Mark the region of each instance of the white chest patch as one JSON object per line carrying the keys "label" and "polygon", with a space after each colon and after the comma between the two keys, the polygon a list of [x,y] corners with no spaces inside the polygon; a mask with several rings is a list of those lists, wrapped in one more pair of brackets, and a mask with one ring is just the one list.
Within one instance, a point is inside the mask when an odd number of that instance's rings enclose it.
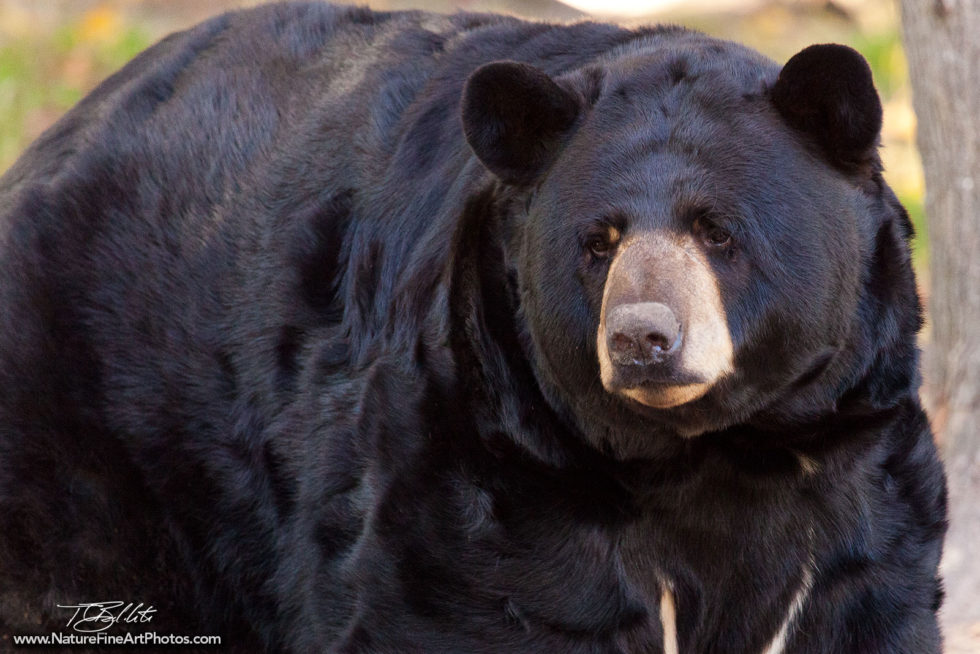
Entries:
{"label": "white chest patch", "polygon": [[[813,566],[812,562],[804,568],[802,579],[798,590],[790,604],[785,617],[774,637],[762,651],[761,654],[783,654],[794,626],[811,592],[813,581]],[[676,605],[673,593],[668,586],[664,585],[660,598],[660,616],[663,632],[663,654],[680,654],[677,636]]]}
{"label": "white chest patch", "polygon": [[665,585],[660,598],[660,617],[662,625],[664,641],[663,648],[664,654],[679,654],[676,624],[676,608],[673,592]]}
{"label": "white chest patch", "polygon": [[813,578],[812,570],[813,564],[811,563],[804,568],[802,580],[799,588],[777,633],[764,650],[762,654],[783,654],[790,635],[797,619],[800,614],[812,588]]}

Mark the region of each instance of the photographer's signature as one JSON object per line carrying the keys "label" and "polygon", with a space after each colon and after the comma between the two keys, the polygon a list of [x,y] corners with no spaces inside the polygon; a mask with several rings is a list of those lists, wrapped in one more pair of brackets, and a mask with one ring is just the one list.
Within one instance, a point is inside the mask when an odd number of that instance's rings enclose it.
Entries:
{"label": "photographer's signature", "polygon": [[142,603],[135,604],[131,602],[115,601],[82,603],[74,605],[58,605],[58,607],[75,611],[65,626],[81,633],[91,633],[100,632],[118,624],[135,624],[150,623],[156,610],[153,606]]}

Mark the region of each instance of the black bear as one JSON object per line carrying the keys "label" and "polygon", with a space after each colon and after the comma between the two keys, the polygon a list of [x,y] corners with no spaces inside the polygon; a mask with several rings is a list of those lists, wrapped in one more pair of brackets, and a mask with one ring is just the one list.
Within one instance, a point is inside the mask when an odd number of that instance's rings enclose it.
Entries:
{"label": "black bear", "polygon": [[100,633],[95,648],[127,635],[219,636],[234,651],[808,654],[940,652],[938,567],[945,521],[945,481],[919,400],[916,337],[922,319],[909,257],[910,221],[883,178],[877,150],[882,109],[865,60],[843,45],[813,45],[780,66],[744,47],[671,26],[634,30],[597,23],[552,25],[482,14],[383,13],[297,2],[231,13],[161,41],[105,82],[35,143],[0,183],[0,617],[4,644],[21,635]]}

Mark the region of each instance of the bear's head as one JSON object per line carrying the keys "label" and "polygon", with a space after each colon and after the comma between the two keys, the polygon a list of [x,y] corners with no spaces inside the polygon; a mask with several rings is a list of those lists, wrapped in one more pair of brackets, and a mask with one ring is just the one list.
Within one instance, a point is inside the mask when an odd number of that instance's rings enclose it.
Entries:
{"label": "bear's head", "polygon": [[524,63],[498,62],[483,66],[470,76],[463,94],[462,120],[465,136],[479,160],[497,179],[497,203],[504,208],[504,257],[516,288],[524,347],[545,398],[598,445],[620,457],[644,456],[656,448],[658,433],[689,437],[738,425],[764,425],[768,431],[804,426],[839,410],[842,397],[859,393],[866,402],[888,403],[890,395],[914,385],[915,336],[919,314],[907,243],[911,230],[906,214],[882,179],[877,149],[883,111],[866,61],[850,47],[820,44],[801,51],[782,67],[741,46],[686,33],[653,40],[586,68],[554,76]]}

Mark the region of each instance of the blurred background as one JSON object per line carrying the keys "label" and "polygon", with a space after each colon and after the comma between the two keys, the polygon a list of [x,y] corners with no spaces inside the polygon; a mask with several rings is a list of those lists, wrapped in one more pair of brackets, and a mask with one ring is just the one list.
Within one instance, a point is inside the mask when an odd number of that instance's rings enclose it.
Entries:
{"label": "blurred background", "polygon": [[[885,104],[884,155],[887,178],[913,216],[919,230],[916,253],[917,260],[928,256],[927,239],[922,219],[923,177],[914,142],[915,119],[911,107],[908,74],[900,37],[898,8],[886,0],[568,0],[568,5],[555,0],[376,0],[359,3],[386,9],[415,7],[441,11],[468,10],[505,12],[535,18],[573,20],[596,16],[629,24],[673,22],[700,29],[713,35],[744,42],[781,62],[811,42],[841,42],[855,47],[869,59]],[[187,26],[223,10],[258,2],[236,0],[0,0],[0,171],[5,171],[25,146],[102,79],[140,51],[169,32]]]}
{"label": "blurred background", "polygon": [[[357,2],[381,9],[421,8],[437,11],[498,11],[526,17],[565,21],[592,18],[628,24],[676,23],[747,44],[781,62],[811,43],[834,42],[849,44],[869,60],[884,104],[883,156],[886,178],[911,214],[917,231],[913,255],[924,300],[929,301],[929,236],[923,213],[924,189],[922,165],[916,146],[916,123],[907,61],[902,45],[901,14],[896,0],[567,0],[376,0]],[[225,10],[259,3],[249,0],[0,0],[0,174],[8,168],[20,153],[36,137],[101,80],[160,37]],[[947,627],[948,653],[980,652],[980,621],[958,619]],[[956,585],[956,574],[946,584]],[[980,598],[967,596],[977,606]],[[923,341],[929,340],[928,323]]]}

